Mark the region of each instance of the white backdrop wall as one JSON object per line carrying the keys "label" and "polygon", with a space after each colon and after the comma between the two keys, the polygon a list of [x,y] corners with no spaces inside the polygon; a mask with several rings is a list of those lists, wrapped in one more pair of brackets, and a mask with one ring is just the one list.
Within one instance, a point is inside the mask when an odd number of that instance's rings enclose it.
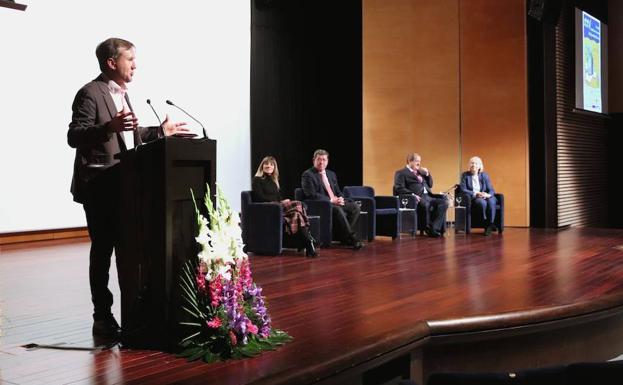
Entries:
{"label": "white backdrop wall", "polygon": [[[99,2],[79,0],[28,0],[26,13],[0,8],[0,118],[2,133],[0,139],[0,233],[85,226],[83,207],[73,202],[69,192],[75,151],[67,145],[66,135],[71,116],[71,104],[78,89],[100,73],[94,52],[97,44],[109,37],[122,37],[136,44],[137,66],[133,82],[129,86],[129,94],[140,125],[157,125],[157,120],[144,101],[149,98],[161,117],[167,112],[174,120],[193,122],[163,101],[170,99],[203,122],[210,137],[217,140],[217,181],[226,194],[234,208],[239,209],[239,193],[250,186],[249,80],[250,66],[250,4],[248,0],[219,1],[211,0],[144,1],[110,0]],[[193,130],[201,131],[195,124]]]}

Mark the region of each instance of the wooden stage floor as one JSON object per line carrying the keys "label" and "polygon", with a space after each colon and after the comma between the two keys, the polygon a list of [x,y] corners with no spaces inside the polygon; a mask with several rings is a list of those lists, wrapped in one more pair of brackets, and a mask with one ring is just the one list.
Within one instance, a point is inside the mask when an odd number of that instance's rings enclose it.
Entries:
{"label": "wooden stage floor", "polygon": [[[396,240],[380,237],[358,252],[337,247],[321,250],[320,257],[312,260],[288,250],[283,256],[251,256],[254,280],[263,287],[274,326],[291,334],[295,340],[281,348],[252,359],[215,364],[189,363],[165,352],[113,349],[100,352],[44,349],[28,350],[20,346],[30,343],[57,344],[67,347],[92,347],[88,269],[88,239],[0,247],[0,384],[101,384],[124,383],[157,384],[239,384],[374,383],[403,372],[420,381],[435,370],[504,370],[513,365],[544,366],[576,360],[609,359],[623,353],[623,340],[618,339],[623,323],[623,231],[610,229],[569,229],[562,231],[508,228],[503,235],[483,237],[481,233],[466,235],[449,234],[443,239],[419,237]],[[513,359],[501,360],[499,354],[513,345]],[[119,319],[119,291],[114,278],[115,312]],[[590,339],[591,349],[584,346]]]}

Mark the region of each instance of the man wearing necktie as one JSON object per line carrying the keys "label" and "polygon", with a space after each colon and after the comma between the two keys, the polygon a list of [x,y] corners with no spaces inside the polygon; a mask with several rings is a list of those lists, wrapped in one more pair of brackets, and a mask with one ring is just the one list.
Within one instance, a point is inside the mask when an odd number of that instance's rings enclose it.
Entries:
{"label": "man wearing necktie", "polygon": [[395,195],[408,194],[415,194],[418,206],[422,207],[426,214],[426,233],[432,237],[440,237],[443,233],[448,203],[447,199],[443,196],[432,193],[433,180],[432,176],[427,168],[421,166],[421,156],[416,153],[407,155],[407,164],[405,168],[399,170],[395,173],[393,190]]}
{"label": "man wearing necktie", "polygon": [[117,246],[119,221],[120,177],[118,167],[113,167],[120,161],[114,158],[116,154],[145,142],[159,138],[160,129],[167,136],[188,131],[184,123],[173,123],[166,117],[161,127],[140,127],[130,104],[127,92],[127,84],[132,81],[136,66],[134,45],[125,39],[111,38],[99,44],[96,53],[101,73],[98,77],[81,88],[76,95],[72,107],[72,118],[67,135],[69,145],[76,150],[71,191],[75,202],[82,203],[84,208],[91,242],[89,273],[92,300],[94,307],[93,335],[107,337],[117,337],[120,328],[112,314],[111,309],[113,298],[108,286],[110,262],[113,250]]}
{"label": "man wearing necktie", "polygon": [[342,193],[339,187],[336,174],[333,171],[326,169],[329,161],[329,153],[325,150],[319,149],[314,152],[313,161],[313,167],[307,170],[302,174],[301,181],[302,188],[307,199],[313,199],[326,200],[331,202],[333,227],[334,233],[338,240],[347,245],[352,246],[354,250],[362,249],[363,245],[353,230],[358,222],[360,211],[359,207],[353,202],[343,198]]}

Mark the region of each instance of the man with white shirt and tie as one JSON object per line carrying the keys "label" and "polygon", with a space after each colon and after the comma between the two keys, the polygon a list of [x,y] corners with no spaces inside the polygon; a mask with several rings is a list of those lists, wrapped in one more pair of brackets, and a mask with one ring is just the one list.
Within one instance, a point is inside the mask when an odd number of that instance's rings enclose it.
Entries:
{"label": "man with white shirt and tie", "polygon": [[110,261],[113,250],[117,245],[120,216],[119,210],[120,178],[118,167],[113,167],[120,161],[114,158],[116,154],[145,142],[156,139],[162,134],[167,136],[188,131],[184,123],[172,123],[167,116],[161,126],[149,127],[140,127],[130,104],[127,92],[127,84],[131,82],[136,68],[135,49],[131,42],[117,38],[109,38],[95,48],[101,74],[78,91],[72,106],[72,118],[67,135],[69,145],[76,150],[71,191],[75,202],[83,203],[91,242],[89,273],[92,300],[94,307],[93,335],[107,337],[118,337],[119,326],[111,311],[113,297],[108,288]]}
{"label": "man with white shirt and tie", "polygon": [[352,201],[344,199],[338,183],[336,174],[332,171],[326,168],[329,161],[329,153],[325,150],[319,149],[314,152],[313,159],[313,166],[302,174],[301,179],[302,188],[307,199],[317,199],[330,201],[332,204],[332,218],[334,233],[338,240],[344,244],[351,246],[354,250],[358,250],[362,248],[363,244],[357,237],[353,229],[354,229],[358,222],[360,213],[359,207]]}
{"label": "man with white shirt and tie", "polygon": [[433,182],[432,176],[428,169],[421,166],[421,156],[415,152],[407,156],[407,164],[405,168],[398,170],[395,174],[393,191],[394,195],[411,194],[415,194],[418,206],[422,207],[426,213],[426,233],[432,237],[440,237],[443,233],[448,201],[443,195],[433,194],[432,190]]}

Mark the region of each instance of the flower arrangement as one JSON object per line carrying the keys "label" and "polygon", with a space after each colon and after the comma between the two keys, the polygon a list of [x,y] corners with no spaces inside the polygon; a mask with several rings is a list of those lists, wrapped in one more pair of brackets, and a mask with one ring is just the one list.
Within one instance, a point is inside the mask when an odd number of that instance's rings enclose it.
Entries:
{"label": "flower arrangement", "polygon": [[184,304],[183,309],[187,314],[189,319],[180,323],[191,329],[191,333],[179,343],[183,349],[180,355],[190,360],[201,359],[208,362],[256,356],[265,350],[273,350],[292,339],[287,333],[272,328],[261,288],[253,282],[248,256],[244,253],[239,215],[231,209],[221,190],[217,187],[215,208],[210,198],[210,190],[208,185],[204,201],[208,213],[209,220],[200,213],[192,189],[191,194],[195,205],[198,233],[196,240],[200,247],[197,257],[190,260],[184,265],[180,282]]}

